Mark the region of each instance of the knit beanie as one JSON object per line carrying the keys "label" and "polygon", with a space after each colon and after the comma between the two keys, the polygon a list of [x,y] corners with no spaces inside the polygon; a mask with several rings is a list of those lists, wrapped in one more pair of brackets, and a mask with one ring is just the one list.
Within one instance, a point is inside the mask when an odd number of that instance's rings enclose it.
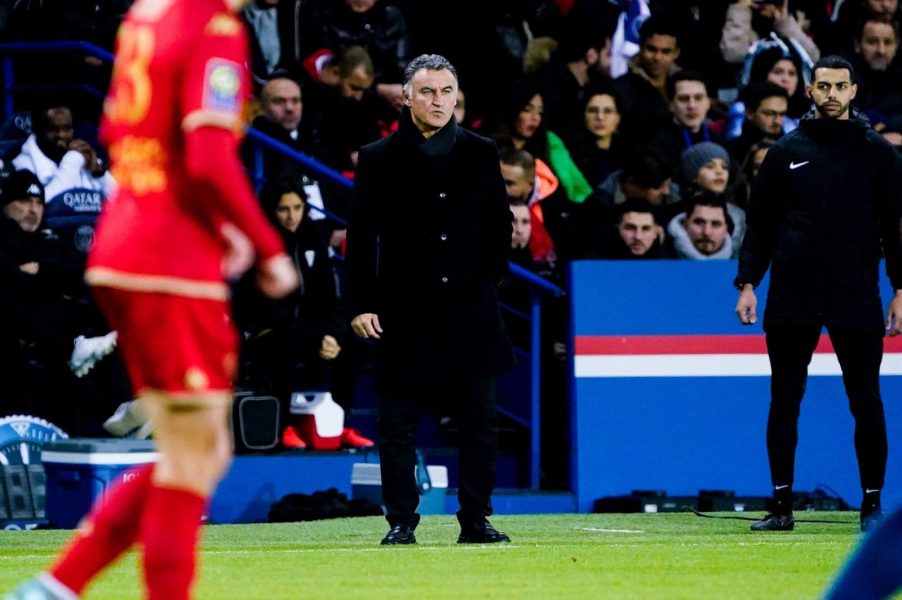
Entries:
{"label": "knit beanie", "polygon": [[9,175],[0,185],[0,206],[5,206],[10,203],[17,200],[24,200],[33,197],[39,197],[43,203],[45,199],[44,188],[34,173],[27,170],[17,170]]}
{"label": "knit beanie", "polygon": [[731,163],[729,154],[725,148],[713,142],[700,142],[683,151],[681,158],[681,163],[682,173],[688,182],[693,182],[697,177],[700,168],[712,159],[719,158],[725,161],[728,169]]}

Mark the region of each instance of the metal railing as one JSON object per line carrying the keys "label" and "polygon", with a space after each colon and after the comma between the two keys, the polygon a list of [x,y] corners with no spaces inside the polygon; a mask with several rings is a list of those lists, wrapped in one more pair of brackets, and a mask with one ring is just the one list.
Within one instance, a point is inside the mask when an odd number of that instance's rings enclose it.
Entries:
{"label": "metal railing", "polygon": [[[510,275],[528,284],[530,288],[530,369],[530,489],[537,490],[540,484],[541,433],[541,351],[542,295],[560,297],[565,293],[562,288],[516,264],[509,264]],[[87,84],[65,85],[15,85],[13,55],[27,53],[75,51],[112,63],[114,56],[109,51],[88,42],[78,41],[56,41],[52,42],[14,42],[0,43],[0,61],[3,78],[3,104],[4,120],[11,118],[14,113],[14,93],[25,91],[41,91],[51,89],[77,89],[99,98],[104,96],[105,92]],[[297,162],[313,173],[345,188],[353,188],[353,181],[331,168],[252,127],[247,127],[247,136],[255,145],[254,156],[251,175],[257,185],[263,181],[263,148],[274,150]],[[323,208],[312,207],[337,223],[345,225],[345,219]]]}

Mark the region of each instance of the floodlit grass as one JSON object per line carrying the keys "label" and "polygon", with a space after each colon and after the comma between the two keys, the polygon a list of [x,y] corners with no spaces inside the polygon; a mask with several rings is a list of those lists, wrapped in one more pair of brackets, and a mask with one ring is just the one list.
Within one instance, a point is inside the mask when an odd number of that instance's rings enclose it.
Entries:
{"label": "floodlit grass", "polygon": [[[381,547],[377,544],[388,528],[380,517],[290,524],[211,526],[205,528],[200,583],[196,590],[198,599],[317,599],[548,598],[631,598],[794,599],[818,598],[858,538],[857,513],[816,513],[816,517],[841,520],[843,524],[798,524],[794,532],[752,533],[744,521],[703,519],[687,513],[646,515],[576,515],[496,516],[492,523],[512,536],[514,543],[488,546],[455,544],[458,528],[453,515],[424,517],[417,533],[419,544],[413,547]],[[71,533],[64,531],[0,532],[0,593],[45,567]],[[87,599],[133,599],[141,597],[136,554],[132,552],[88,589]]]}

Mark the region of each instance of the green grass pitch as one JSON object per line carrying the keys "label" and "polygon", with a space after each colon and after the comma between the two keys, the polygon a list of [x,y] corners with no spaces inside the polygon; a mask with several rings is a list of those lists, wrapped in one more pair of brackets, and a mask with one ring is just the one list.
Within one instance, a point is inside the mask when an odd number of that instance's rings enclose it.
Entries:
{"label": "green grass pitch", "polygon": [[[859,537],[857,513],[815,513],[816,517],[841,520],[841,524],[798,523],[795,532],[753,533],[747,521],[703,519],[688,513],[669,514],[623,515],[584,514],[495,516],[492,523],[512,536],[514,543],[488,546],[455,544],[458,528],[453,515],[424,517],[416,532],[420,544],[410,547],[381,547],[377,544],[388,528],[382,518],[363,518],[288,524],[208,526],[204,529],[201,573],[196,592],[197,599],[334,599],[531,598],[742,599],[818,599]],[[0,593],[45,567],[71,533],[67,531],[0,532]],[[87,599],[135,599],[141,597],[136,553],[132,552],[88,588]]]}

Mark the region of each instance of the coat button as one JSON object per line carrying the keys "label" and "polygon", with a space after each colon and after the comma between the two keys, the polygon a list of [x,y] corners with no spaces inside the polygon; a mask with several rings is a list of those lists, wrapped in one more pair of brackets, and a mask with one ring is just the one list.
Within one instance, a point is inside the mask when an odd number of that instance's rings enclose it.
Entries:
{"label": "coat button", "polygon": [[447,194],[444,192],[440,192],[439,194],[439,198],[442,199],[446,198]]}
{"label": "coat button", "polygon": [[442,241],[446,241],[448,236],[447,235],[446,233],[442,233],[441,235],[440,233],[440,238]]}
{"label": "coat button", "polygon": [[443,276],[441,279],[441,280],[443,283],[447,283],[448,282],[448,278],[447,276]]}

